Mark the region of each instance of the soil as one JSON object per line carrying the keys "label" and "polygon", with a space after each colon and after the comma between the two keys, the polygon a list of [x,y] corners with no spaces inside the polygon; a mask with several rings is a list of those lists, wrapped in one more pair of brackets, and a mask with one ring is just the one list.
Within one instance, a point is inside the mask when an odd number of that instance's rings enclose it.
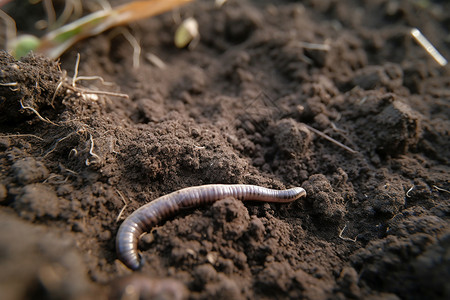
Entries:
{"label": "soil", "polygon": [[[210,1],[197,1],[178,10],[182,18],[194,16],[199,24],[200,42],[192,49],[176,49],[172,43],[178,15],[170,13],[133,23],[127,28],[142,46],[139,67],[133,67],[133,48],[122,35],[113,30],[77,43],[56,62],[34,53],[17,61],[3,51],[0,55],[0,293],[3,299],[164,299],[450,299],[450,253],[450,138],[450,68],[438,65],[410,36],[411,27],[418,27],[447,59],[450,55],[450,7],[447,1],[335,1],[331,0],[289,1],[229,1],[219,9]],[[213,183],[245,183],[280,189],[295,186],[306,188],[307,196],[290,204],[244,203],[229,197],[210,206],[188,209],[163,223],[141,239],[140,251],[144,262],[142,270],[133,273],[117,260],[114,237],[122,220],[137,208],[160,196],[182,188]],[[41,8],[31,11],[15,1],[5,7],[18,23],[21,32],[33,32],[33,22],[46,17]],[[71,85],[77,52],[81,54],[79,76],[101,76],[106,82],[81,80]],[[158,67],[146,58],[150,52],[163,60],[165,67]],[[348,147],[343,147],[317,134],[317,130]],[[100,93],[104,91],[125,94],[129,98]]]}

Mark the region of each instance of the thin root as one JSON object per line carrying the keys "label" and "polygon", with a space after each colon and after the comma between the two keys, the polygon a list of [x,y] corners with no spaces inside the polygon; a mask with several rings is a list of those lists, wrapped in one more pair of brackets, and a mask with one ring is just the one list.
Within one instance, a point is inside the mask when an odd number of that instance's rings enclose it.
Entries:
{"label": "thin root", "polygon": [[354,239],[352,239],[347,237],[343,237],[343,233],[345,230],[347,226],[346,224],[343,229],[340,231],[339,238],[346,241],[356,242],[357,238],[356,236]]}
{"label": "thin root", "polygon": [[80,80],[99,80],[105,85],[112,85],[112,83],[106,82],[102,77],[98,76],[78,76],[78,72],[80,60],[80,55],[81,54],[77,53],[77,57],[75,65],[74,74],[72,80],[72,90],[73,90],[82,94],[96,94],[121,97],[128,99],[129,97],[128,95],[120,93],[103,91],[95,91],[93,90],[80,88],[76,87],[76,82]]}
{"label": "thin root", "polygon": [[61,87],[63,84],[65,80],[65,76],[63,76],[59,82],[56,88],[51,101],[51,105],[54,109],[54,101],[56,97],[58,91]]}
{"label": "thin root", "polygon": [[115,92],[99,91],[92,90],[88,89],[76,88],[73,90],[84,94],[95,94],[113,96],[120,97],[128,99],[130,97],[126,94],[118,93]]}
{"label": "thin root", "polygon": [[436,190],[445,192],[450,193],[450,191],[436,186],[437,185],[433,185],[433,188],[437,189]]}
{"label": "thin root", "polygon": [[138,40],[127,30],[122,27],[113,31],[109,38],[111,38],[118,34],[122,34],[127,41],[129,42],[133,49],[133,68],[135,69],[139,68],[140,64],[141,47],[139,44]]}
{"label": "thin root", "polygon": [[[93,152],[94,145],[94,141],[92,136],[90,133],[90,138],[91,144],[90,148],[89,153],[92,157],[98,161],[101,161],[101,159],[98,155]],[[93,163],[88,159],[90,158],[87,158],[85,162],[86,165],[88,166]]]}
{"label": "thin root", "polygon": [[101,76],[97,76],[96,75],[92,76],[78,76],[76,79],[76,81],[85,80],[100,80],[103,85],[112,86],[113,84],[112,82],[108,82],[104,80]]}
{"label": "thin root", "polygon": [[120,191],[116,189],[117,194],[118,193],[122,200],[124,204],[123,208],[121,210],[118,215],[116,219],[116,223],[118,223],[119,222],[121,218],[123,213],[127,207],[128,205],[128,204],[125,200],[123,196],[120,192]]}
{"label": "thin root", "polygon": [[77,53],[77,57],[74,70],[74,74],[72,80],[72,85],[75,89],[78,74],[78,70],[80,61],[80,53]]}
{"label": "thin root", "polygon": [[38,136],[31,134],[14,134],[10,135],[1,135],[0,137],[4,137],[8,138],[13,137],[33,137],[42,141],[44,140],[44,139]]}
{"label": "thin root", "polygon": [[331,126],[334,131],[345,134],[347,133],[346,131],[339,128],[332,122],[331,121]]}
{"label": "thin root", "polygon": [[163,60],[159,58],[159,57],[152,53],[147,53],[145,56],[145,58],[155,66],[160,69],[163,70],[167,67]]}
{"label": "thin root", "polygon": [[20,102],[22,110],[23,109],[28,109],[35,113],[38,117],[39,119],[43,121],[51,124],[56,126],[60,126],[59,125],[53,122],[46,118],[44,118],[33,108],[29,106],[24,106],[21,98]]}
{"label": "thin root", "polygon": [[78,155],[78,151],[74,148],[72,149],[71,149],[68,155],[68,158],[76,157]]}
{"label": "thin root", "polygon": [[66,172],[70,174],[71,175],[76,176],[80,174],[72,170],[67,168],[63,165],[60,162],[59,166],[62,172]]}
{"label": "thin root", "polygon": [[[45,183],[50,182],[51,179],[62,177],[64,178],[63,176],[58,174],[53,174],[55,175],[51,175],[45,180],[42,182]],[[70,177],[66,176],[65,179],[62,179],[58,181],[51,181],[51,183],[56,184],[62,184],[67,182],[69,178]]]}
{"label": "thin root", "polygon": [[131,45],[133,48],[133,68],[137,69],[140,65],[140,60],[141,48],[137,39],[127,30],[126,30],[122,33],[127,40]]}
{"label": "thin root", "polygon": [[82,5],[80,1],[80,0],[68,0],[64,1],[64,7],[63,11],[56,21],[55,22],[52,27],[54,28],[58,28],[62,26],[64,24],[73,16],[74,19],[78,19],[82,14]]}
{"label": "thin root", "polygon": [[57,140],[53,148],[46,153],[43,157],[44,158],[54,151],[55,151],[55,150],[60,142],[68,138],[74,134],[76,132],[73,132],[64,137]]}
{"label": "thin root", "polygon": [[54,24],[56,20],[56,15],[52,0],[44,0],[43,3],[44,9],[47,15],[47,28],[52,27]]}
{"label": "thin root", "polygon": [[415,186],[413,185],[406,193],[406,197],[410,198],[411,197],[409,193],[413,190]]}

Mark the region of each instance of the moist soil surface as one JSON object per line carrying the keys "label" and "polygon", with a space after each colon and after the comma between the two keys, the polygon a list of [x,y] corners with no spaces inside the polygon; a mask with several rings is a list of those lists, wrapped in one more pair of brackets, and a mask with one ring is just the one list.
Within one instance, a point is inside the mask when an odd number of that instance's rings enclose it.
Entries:
{"label": "moist soil surface", "polygon": [[[410,36],[411,27],[418,27],[446,58],[450,58],[449,3],[410,1],[229,1],[218,9],[211,0],[192,3],[175,12],[143,20],[79,42],[55,62],[33,53],[17,61],[5,52],[0,53],[0,288],[2,299],[317,299],[450,299],[449,161],[450,157],[450,81],[449,66],[441,67]],[[213,184],[252,184],[277,189],[302,186],[308,196],[287,204],[243,202],[229,197],[208,206],[186,208],[156,227],[139,241],[142,268],[134,273],[117,260],[114,237],[122,221],[139,207],[163,195],[186,187]],[[189,49],[176,49],[172,39],[180,18],[195,17],[199,23],[200,41]],[[6,7],[22,32],[33,32],[33,22],[45,18],[41,5],[25,8],[17,0]],[[126,29],[137,39],[141,47],[139,65],[133,64],[133,48],[121,32]],[[78,80],[72,84],[77,53],[81,54],[78,76],[101,76],[107,84],[97,80]],[[154,55],[164,63],[155,63]]]}

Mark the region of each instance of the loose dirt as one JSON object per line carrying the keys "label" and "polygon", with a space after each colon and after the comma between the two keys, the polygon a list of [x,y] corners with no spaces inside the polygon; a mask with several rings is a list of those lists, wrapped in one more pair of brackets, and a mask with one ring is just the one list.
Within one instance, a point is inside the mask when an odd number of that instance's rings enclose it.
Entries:
{"label": "loose dirt", "polygon": [[[450,247],[450,167],[450,80],[449,67],[440,67],[409,35],[411,27],[419,27],[445,57],[450,58],[449,4],[444,2],[388,1],[229,1],[219,9],[210,1],[199,1],[180,9],[181,17],[194,16],[199,22],[201,41],[191,50],[174,48],[172,38],[178,22],[172,13],[133,23],[129,29],[142,46],[139,68],[133,68],[133,49],[123,36],[111,31],[76,44],[56,63],[34,53],[17,61],[4,52],[0,53],[0,291],[3,299],[130,299],[138,293],[145,299],[450,299]],[[299,185],[306,189],[307,197],[286,205],[245,203],[229,197],[210,206],[189,209],[159,225],[139,243],[144,267],[133,273],[117,260],[114,237],[122,220],[141,205],[181,188],[212,183],[247,183],[280,189]],[[7,8],[23,31],[32,32],[32,19],[46,18],[38,9],[30,12],[14,1]],[[104,86],[98,81],[78,81],[74,88],[71,83],[77,52],[81,55],[79,76],[98,75],[110,84]],[[166,66],[159,68],[146,59],[149,52],[159,57]],[[123,93],[130,98],[91,93],[87,90]],[[316,134],[314,128],[345,145],[349,150]]]}

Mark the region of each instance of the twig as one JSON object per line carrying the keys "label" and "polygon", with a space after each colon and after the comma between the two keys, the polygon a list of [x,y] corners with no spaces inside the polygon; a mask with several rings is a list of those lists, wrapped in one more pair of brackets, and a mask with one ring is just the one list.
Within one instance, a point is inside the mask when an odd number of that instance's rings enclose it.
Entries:
{"label": "twig", "polygon": [[18,82],[11,82],[7,83],[0,83],[0,86],[17,86],[18,84]]}
{"label": "twig", "polygon": [[299,41],[301,42],[296,42],[296,45],[300,46],[302,48],[313,50],[328,51],[331,49],[329,45],[327,44],[320,44],[304,42]]}
{"label": "twig", "polygon": [[342,236],[347,226],[346,224],[343,229],[340,231],[339,238],[346,241],[356,242],[357,238],[356,236],[354,239],[353,239],[346,237],[344,237]]}
{"label": "twig", "polygon": [[420,31],[418,28],[412,28],[410,31],[411,34],[415,39],[428,53],[439,65],[443,66],[447,65],[448,62],[430,42]]}
{"label": "twig", "polygon": [[322,132],[306,124],[304,124],[308,129],[312,131],[318,135],[339,146],[343,148],[349,152],[354,154],[358,152],[347,146],[334,139]]}
{"label": "twig", "polygon": [[28,109],[35,113],[38,117],[39,119],[43,121],[51,124],[56,126],[60,126],[59,125],[53,122],[46,118],[44,118],[33,108],[29,106],[24,106],[21,98],[20,102],[22,110],[23,109]]}

